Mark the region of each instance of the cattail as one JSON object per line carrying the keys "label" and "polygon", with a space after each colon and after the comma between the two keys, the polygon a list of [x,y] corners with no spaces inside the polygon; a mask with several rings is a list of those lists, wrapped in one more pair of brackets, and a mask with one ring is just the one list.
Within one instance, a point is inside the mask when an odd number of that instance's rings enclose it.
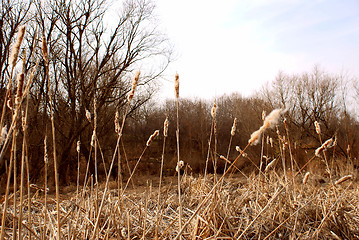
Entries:
{"label": "cattail", "polygon": [[266,167],[264,171],[266,172],[267,171],[273,167],[277,159],[275,159],[271,161]]}
{"label": "cattail", "polygon": [[267,129],[269,128],[273,128],[278,122],[280,117],[283,112],[283,109],[275,109],[267,116],[265,118],[263,125],[256,131],[251,134],[251,137],[248,142],[251,145],[255,145],[259,143],[261,134]]}
{"label": "cattail", "polygon": [[220,159],[221,159],[231,164],[231,161],[230,161],[225,157],[222,155],[220,155]]}
{"label": "cattail", "polygon": [[2,145],[6,138],[7,134],[7,126],[4,126],[1,130],[0,141],[0,145]]}
{"label": "cattail", "polygon": [[340,184],[352,178],[352,175],[347,175],[345,176],[344,176],[339,179],[335,182],[335,186],[336,185]]}
{"label": "cattail", "polygon": [[48,162],[48,156],[47,141],[47,135],[45,135],[44,142],[44,163],[47,164]]}
{"label": "cattail", "polygon": [[305,185],[307,183],[310,173],[311,172],[306,172],[306,173],[303,179],[303,184]]}
{"label": "cattail", "polygon": [[93,148],[95,143],[96,137],[96,131],[94,128],[91,140],[91,145]]}
{"label": "cattail", "polygon": [[7,97],[7,101],[6,104],[7,102],[7,106],[11,111],[13,108],[13,103],[12,92],[11,89],[8,93]]}
{"label": "cattail", "polygon": [[266,117],[266,111],[263,110],[262,113],[262,120],[264,121]]}
{"label": "cattail", "polygon": [[80,148],[81,144],[80,140],[77,141],[77,145],[76,149],[77,153],[80,153]]}
{"label": "cattail", "polygon": [[175,95],[178,100],[179,97],[179,76],[177,72],[175,75]]}
{"label": "cattail", "polygon": [[270,136],[269,140],[271,147],[272,149],[273,147],[273,140]]}
{"label": "cattail", "polygon": [[325,149],[327,149],[333,146],[333,138],[328,139],[326,142],[323,143],[321,147],[317,148],[315,151],[315,155],[318,156],[319,156],[320,153]]}
{"label": "cattail", "polygon": [[22,96],[23,92],[23,88],[25,76],[24,73],[21,73],[17,75],[17,91],[15,99],[15,103],[17,106],[20,102],[20,100]]}
{"label": "cattail", "polygon": [[350,155],[350,151],[351,149],[349,143],[346,150],[348,155]]}
{"label": "cattail", "polygon": [[321,131],[319,123],[316,121],[314,123],[316,132],[319,136],[321,133]]}
{"label": "cattail", "polygon": [[13,66],[11,67],[15,67],[16,63],[19,53],[21,45],[22,42],[25,34],[25,29],[26,29],[25,25],[23,25],[19,27],[18,36],[17,34],[17,39],[12,49],[11,55],[10,58],[10,64]]}
{"label": "cattail", "polygon": [[215,118],[216,114],[217,104],[216,106],[216,101],[215,101],[211,110],[211,114],[212,118]]}
{"label": "cattail", "polygon": [[159,134],[159,130],[156,130],[149,138],[146,144],[146,146],[150,146],[151,143],[155,137]]}
{"label": "cattail", "polygon": [[25,114],[26,116],[24,109],[21,113],[22,116],[21,117],[22,128],[24,132],[27,128],[26,119],[26,118]]}
{"label": "cattail", "polygon": [[179,170],[182,169],[184,165],[184,161],[182,160],[180,160],[177,164],[176,168],[176,172],[177,172],[181,171]]}
{"label": "cattail", "polygon": [[164,137],[167,137],[168,133],[168,125],[169,123],[168,118],[167,116],[164,122],[164,128],[163,133]]}
{"label": "cattail", "polygon": [[140,74],[140,71],[137,71],[134,76],[133,78],[131,90],[128,96],[128,101],[131,101],[133,99],[136,87],[138,83]]}
{"label": "cattail", "polygon": [[114,123],[115,125],[115,132],[118,134],[120,134],[120,124],[119,115],[118,111],[116,111]]}
{"label": "cattail", "polygon": [[239,146],[237,146],[235,147],[236,151],[237,151],[244,157],[248,156],[247,155],[243,150],[241,150]]}
{"label": "cattail", "polygon": [[231,131],[231,135],[234,136],[235,134],[236,128],[237,118],[235,118],[233,123]]}
{"label": "cattail", "polygon": [[86,117],[89,122],[91,122],[91,115],[90,111],[86,109]]}
{"label": "cattail", "polygon": [[42,38],[42,48],[43,58],[46,66],[48,63],[48,56],[47,41],[45,36],[43,33]]}

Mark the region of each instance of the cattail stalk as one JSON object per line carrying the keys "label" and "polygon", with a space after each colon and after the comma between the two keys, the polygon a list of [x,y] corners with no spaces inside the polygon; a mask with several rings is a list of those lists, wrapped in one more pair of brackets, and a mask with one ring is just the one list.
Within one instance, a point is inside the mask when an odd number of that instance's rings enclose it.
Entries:
{"label": "cattail stalk", "polygon": [[161,190],[163,174],[163,170],[164,162],[165,151],[166,139],[168,135],[168,127],[169,123],[168,118],[167,116],[164,122],[163,133],[164,137],[163,144],[161,159],[160,177],[159,182],[158,198],[157,203],[157,220],[155,230],[155,234],[156,240],[158,237],[158,227],[160,224],[162,214],[161,213],[161,203],[160,205]]}
{"label": "cattail stalk", "polygon": [[[179,121],[179,76],[176,72],[175,77],[175,94],[176,100],[177,120],[177,128],[176,132],[177,150],[177,164],[179,163],[180,159],[180,141],[179,136],[180,138]],[[181,193],[181,189],[180,184],[181,186],[181,180],[180,171],[177,172],[178,191],[179,211],[179,229],[183,228],[182,227],[182,204]]]}

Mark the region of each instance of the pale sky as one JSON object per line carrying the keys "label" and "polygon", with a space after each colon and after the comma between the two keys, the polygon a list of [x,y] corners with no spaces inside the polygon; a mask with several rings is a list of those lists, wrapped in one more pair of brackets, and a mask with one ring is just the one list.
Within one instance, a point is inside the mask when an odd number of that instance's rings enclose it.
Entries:
{"label": "pale sky", "polygon": [[159,96],[165,98],[172,98],[174,94],[173,86],[174,74],[178,73],[180,77],[180,97],[196,97],[210,99],[234,92],[238,92],[245,96],[251,95],[255,91],[260,89],[264,83],[274,80],[280,70],[289,74],[310,71],[317,64],[321,69],[334,74],[345,73],[355,77],[359,77],[359,1],[354,0],[218,0],[156,0],[157,12],[160,23],[175,48],[177,60],[171,64],[167,71],[161,92]]}

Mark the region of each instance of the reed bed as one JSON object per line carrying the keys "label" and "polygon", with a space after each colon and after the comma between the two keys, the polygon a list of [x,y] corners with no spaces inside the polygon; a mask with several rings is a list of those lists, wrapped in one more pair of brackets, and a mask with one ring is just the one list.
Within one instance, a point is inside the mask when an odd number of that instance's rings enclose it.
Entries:
{"label": "reed bed", "polygon": [[[176,176],[169,177],[163,176],[163,165],[166,160],[166,139],[170,123],[166,117],[162,133],[164,138],[161,159],[161,170],[159,176],[140,177],[146,186],[131,187],[129,184],[133,179],[147,149],[151,147],[151,142],[160,134],[160,130],[155,130],[146,143],[127,179],[118,178],[117,182],[112,182],[110,178],[115,160],[120,164],[119,146],[125,122],[140,76],[139,70],[134,76],[131,89],[127,98],[128,104],[120,123],[118,111],[115,117],[115,131],[117,142],[110,164],[105,170],[106,182],[98,182],[97,169],[94,176],[90,175],[87,168],[83,186],[79,182],[80,155],[78,162],[77,186],[71,191],[60,191],[56,158],[55,128],[52,117],[52,143],[55,179],[56,183],[52,194],[48,192],[45,176],[45,188],[30,183],[26,146],[26,138],[24,138],[21,166],[21,184],[10,189],[10,185],[13,167],[16,175],[15,156],[11,155],[7,177],[6,194],[0,199],[1,221],[1,232],[0,239],[102,239],[359,239],[359,188],[357,171],[350,165],[329,165],[326,150],[336,145],[336,138],[331,138],[323,143],[318,122],[315,127],[322,143],[303,166],[299,167],[291,153],[290,131],[281,117],[287,110],[276,109],[267,115],[263,114],[263,125],[251,135],[247,145],[242,150],[237,145],[238,155],[234,160],[229,158],[233,136],[236,130],[236,118],[229,133],[230,138],[226,157],[217,153],[216,122],[216,102],[211,112],[213,119],[207,157],[204,175],[191,175],[186,170],[186,164],[179,155],[180,141],[178,108],[180,103],[179,94],[179,75],[175,75],[175,92],[177,111],[177,122],[172,125],[176,128],[177,154]],[[283,123],[286,131],[283,137],[277,129],[280,158],[271,160],[258,166],[245,154],[248,148],[260,143],[264,146],[265,132]],[[13,120],[9,128],[5,128],[2,117],[0,128],[9,131],[1,136],[1,159],[8,144],[12,142],[11,149],[16,148],[16,131],[21,131],[20,127],[15,124],[22,110],[26,113],[28,104],[24,105],[37,64],[26,83],[21,83],[21,89],[25,86],[24,92],[17,90],[15,105],[12,109]],[[324,160],[329,177],[325,177],[322,172],[309,171],[308,166],[313,160],[319,158]],[[94,111],[92,144],[95,152],[101,149],[101,143],[96,135],[96,102],[94,98]],[[245,173],[237,168],[236,163],[249,159],[255,170]],[[214,174],[208,173],[209,152],[214,150],[215,155],[214,160]],[[45,147],[44,166],[46,174],[50,155],[47,151],[49,142],[46,136],[44,142]],[[216,171],[217,161],[225,161],[225,168],[222,174]],[[290,152],[290,171],[285,166],[285,150]],[[22,129],[26,136],[27,115],[23,114]],[[43,56],[47,63],[47,45],[43,37]],[[22,42],[17,42],[14,47],[14,51],[18,50]],[[80,153],[81,144],[78,140],[76,151]],[[87,110],[86,117],[91,123],[91,114]],[[277,167],[282,160],[283,168]],[[4,104],[2,116],[7,109]],[[13,67],[17,60],[12,59]],[[45,63],[45,72],[49,72]],[[16,51],[13,58],[17,58]]]}

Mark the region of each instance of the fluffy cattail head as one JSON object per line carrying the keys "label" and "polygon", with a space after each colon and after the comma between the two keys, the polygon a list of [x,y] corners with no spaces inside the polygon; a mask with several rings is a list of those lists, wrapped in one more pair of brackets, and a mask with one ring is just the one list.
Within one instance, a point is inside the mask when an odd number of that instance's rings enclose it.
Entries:
{"label": "fluffy cattail head", "polygon": [[176,172],[177,172],[181,171],[179,170],[182,169],[184,165],[184,161],[183,160],[179,160],[181,161],[178,161],[176,168]]}
{"label": "fluffy cattail head", "polygon": [[12,66],[13,68],[16,64],[16,63],[19,53],[21,45],[22,42],[25,34],[25,29],[26,29],[25,25],[21,25],[23,26],[20,26],[18,32],[17,39],[12,49],[10,59],[10,63]]}
{"label": "fluffy cattail head", "polygon": [[141,71],[137,71],[134,76],[132,82],[131,90],[128,96],[128,101],[131,101],[133,99],[135,90],[139,80],[140,72]]}
{"label": "fluffy cattail head", "polygon": [[167,137],[168,133],[168,125],[169,123],[168,118],[167,116],[164,122],[164,128],[163,133],[164,137]]}
{"label": "fluffy cattail head", "polygon": [[281,114],[284,112],[283,109],[275,109],[267,116],[265,118],[263,125],[256,131],[251,134],[251,137],[248,142],[251,145],[255,145],[259,143],[261,134],[268,128],[272,128],[277,124],[278,124]]}
{"label": "fluffy cattail head", "polygon": [[48,54],[47,41],[45,36],[43,33],[42,38],[42,48],[43,58],[46,66],[48,63]]}
{"label": "fluffy cattail head", "polygon": [[155,137],[159,134],[159,130],[156,130],[149,138],[146,144],[146,146],[149,146]]}
{"label": "fluffy cattail head", "polygon": [[178,100],[179,97],[179,76],[177,72],[175,75],[175,95]]}
{"label": "fluffy cattail head", "polygon": [[234,136],[235,134],[236,128],[237,118],[235,118],[233,123],[231,131],[231,135]]}
{"label": "fluffy cattail head", "polygon": [[321,133],[321,131],[319,123],[316,121],[314,123],[316,132],[319,136]]}
{"label": "fluffy cattail head", "polygon": [[323,143],[321,147],[317,148],[315,151],[315,155],[318,156],[319,156],[320,153],[324,150],[329,148],[333,146],[333,138],[328,139],[326,142]]}

